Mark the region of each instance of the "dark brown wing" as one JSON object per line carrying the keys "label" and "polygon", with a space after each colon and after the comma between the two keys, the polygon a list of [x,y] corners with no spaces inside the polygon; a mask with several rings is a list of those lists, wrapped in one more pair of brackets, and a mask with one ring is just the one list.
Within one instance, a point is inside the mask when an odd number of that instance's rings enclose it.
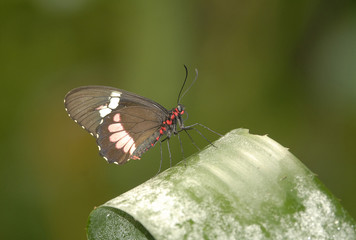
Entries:
{"label": "dark brown wing", "polygon": [[135,151],[143,144],[147,141],[151,141],[153,135],[154,136],[159,135],[159,130],[161,125],[164,120],[164,116],[160,114],[154,109],[143,106],[131,106],[120,109],[114,111],[105,118],[102,124],[100,124],[97,130],[97,143],[99,147],[101,155],[109,162],[115,162],[119,164],[124,164],[130,159],[140,159],[142,152],[140,151]]}
{"label": "dark brown wing", "polygon": [[[71,118],[85,129],[92,135],[96,137],[100,153],[107,161],[122,164],[131,158],[136,159],[140,158],[143,151],[141,144],[148,141],[157,135],[160,126],[168,114],[168,111],[161,105],[151,100],[135,94],[123,90],[110,87],[100,86],[85,86],[74,89],[67,94],[64,101],[66,110]],[[140,151],[135,152],[138,147]]]}
{"label": "dark brown wing", "polygon": [[127,91],[115,88],[103,86],[83,86],[72,90],[66,95],[64,100],[65,108],[69,116],[83,128],[85,129],[94,136],[96,134],[96,130],[103,118],[110,114],[112,111],[131,106],[142,106],[151,109],[160,115],[167,115],[168,111],[161,105],[151,100]]}

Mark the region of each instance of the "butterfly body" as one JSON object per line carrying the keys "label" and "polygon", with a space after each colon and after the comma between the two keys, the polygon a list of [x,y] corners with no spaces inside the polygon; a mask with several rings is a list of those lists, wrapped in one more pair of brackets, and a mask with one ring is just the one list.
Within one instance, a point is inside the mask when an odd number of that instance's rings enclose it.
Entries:
{"label": "butterfly body", "polygon": [[184,106],[180,104],[175,108],[170,111],[154,101],[127,91],[110,87],[100,86],[85,86],[74,89],[67,94],[65,98],[65,108],[71,118],[96,138],[100,154],[105,159],[111,163],[123,164],[132,159],[140,159],[143,153],[147,151],[165,136],[169,139],[173,135],[178,134],[177,125],[179,125],[181,129],[185,129],[181,115],[184,114]]}

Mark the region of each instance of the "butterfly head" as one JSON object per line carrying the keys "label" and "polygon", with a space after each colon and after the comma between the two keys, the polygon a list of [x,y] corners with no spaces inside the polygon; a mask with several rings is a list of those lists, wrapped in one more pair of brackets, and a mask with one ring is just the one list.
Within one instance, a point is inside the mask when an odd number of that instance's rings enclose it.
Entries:
{"label": "butterfly head", "polygon": [[184,114],[185,107],[183,106],[185,105],[179,104],[178,105],[176,108],[177,113],[181,114],[180,115]]}

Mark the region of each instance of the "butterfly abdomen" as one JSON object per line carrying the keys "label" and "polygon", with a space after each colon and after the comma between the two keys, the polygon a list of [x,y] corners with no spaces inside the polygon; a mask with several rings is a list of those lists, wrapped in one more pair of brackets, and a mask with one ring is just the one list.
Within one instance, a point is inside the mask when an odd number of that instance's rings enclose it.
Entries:
{"label": "butterfly abdomen", "polygon": [[162,135],[157,131],[152,135],[152,136],[147,138],[142,144],[137,147],[135,151],[131,154],[130,159],[135,159],[133,160],[140,159],[142,155],[142,154],[149,150],[151,148],[155,146],[155,145],[160,139]]}

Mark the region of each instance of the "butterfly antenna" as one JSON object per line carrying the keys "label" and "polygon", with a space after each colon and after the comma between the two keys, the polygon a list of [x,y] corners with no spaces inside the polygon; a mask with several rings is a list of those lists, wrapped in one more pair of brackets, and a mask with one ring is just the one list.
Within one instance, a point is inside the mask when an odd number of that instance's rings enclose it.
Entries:
{"label": "butterfly antenna", "polygon": [[188,75],[188,70],[185,64],[184,66],[186,73],[185,79],[183,84],[180,90],[177,100],[177,104],[179,104],[181,97],[180,97],[186,82]]}
{"label": "butterfly antenna", "polygon": [[184,96],[190,89],[196,81],[198,77],[198,71],[199,70],[195,69],[196,74],[195,78],[191,84],[185,92],[183,93],[181,98],[185,97]]}

